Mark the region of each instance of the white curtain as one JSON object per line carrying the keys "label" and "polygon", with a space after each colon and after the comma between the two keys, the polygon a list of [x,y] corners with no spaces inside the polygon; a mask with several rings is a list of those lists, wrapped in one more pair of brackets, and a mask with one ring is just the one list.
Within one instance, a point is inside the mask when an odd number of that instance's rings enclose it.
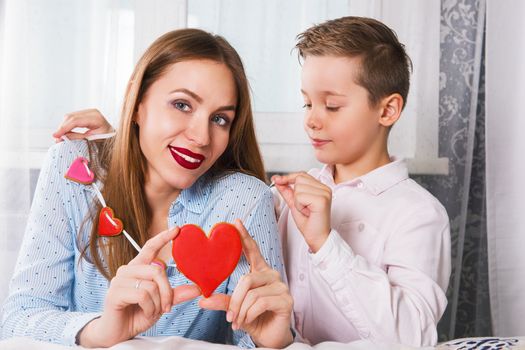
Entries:
{"label": "white curtain", "polygon": [[499,1],[487,0],[486,65],[486,147],[487,215],[491,306],[494,334],[500,336],[516,336],[525,334],[525,322],[523,316],[525,312],[525,222],[522,215],[525,208],[525,187],[523,183],[525,171],[525,136],[525,114],[523,106],[525,99],[525,23],[522,18],[525,13],[525,2],[518,0]]}
{"label": "white curtain", "polygon": [[123,93],[136,59],[155,38],[167,31],[186,26],[186,2],[181,0],[129,1],[121,0],[74,1],[66,0],[0,0],[0,304],[5,298],[25,226],[39,167],[48,147],[53,143],[51,134],[67,112],[88,108],[99,108],[113,123],[118,119]]}
{"label": "white curtain", "polygon": [[373,17],[384,22],[396,31],[401,42],[405,43],[415,68],[412,78],[408,105],[400,121],[393,130],[389,146],[393,154],[408,158],[411,173],[425,174],[448,174],[448,159],[438,157],[440,13],[441,2],[437,0],[350,0],[342,1],[320,0],[290,0],[286,1],[272,0],[245,1],[233,0],[188,0],[188,26],[202,28],[225,36],[239,52],[244,61],[253,91],[255,115],[258,135],[267,170],[278,172],[305,170],[317,165],[307,138],[302,128],[303,113],[301,109],[303,102],[300,93],[300,69],[296,52],[291,51],[295,43],[295,36],[312,25],[331,19],[349,15]]}

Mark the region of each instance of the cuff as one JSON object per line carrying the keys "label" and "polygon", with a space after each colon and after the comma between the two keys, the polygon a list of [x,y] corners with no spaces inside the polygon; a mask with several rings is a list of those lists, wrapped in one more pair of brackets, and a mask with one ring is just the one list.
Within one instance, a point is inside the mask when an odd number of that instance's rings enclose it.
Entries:
{"label": "cuff", "polygon": [[[313,265],[320,273],[329,284],[333,284],[340,280],[342,274],[346,274],[347,270],[352,264],[355,257],[354,253],[346,241],[345,242],[336,230],[332,229],[327,239],[318,251],[309,255]],[[341,268],[343,266],[346,268]]]}
{"label": "cuff", "polygon": [[256,346],[252,339],[248,333],[245,333],[245,335],[241,337],[236,345],[241,348],[250,349],[256,348]]}
{"label": "cuff", "polygon": [[296,328],[292,327],[291,326],[291,330],[293,337],[293,343],[301,343],[309,345],[311,345],[311,343],[305,338],[303,338],[299,331]]}
{"label": "cuff", "polygon": [[77,342],[77,336],[80,331],[91,321],[96,318],[100,317],[102,315],[99,313],[73,313],[72,317],[68,321],[68,322],[63,331],[63,340],[65,345],[72,346],[78,345]]}

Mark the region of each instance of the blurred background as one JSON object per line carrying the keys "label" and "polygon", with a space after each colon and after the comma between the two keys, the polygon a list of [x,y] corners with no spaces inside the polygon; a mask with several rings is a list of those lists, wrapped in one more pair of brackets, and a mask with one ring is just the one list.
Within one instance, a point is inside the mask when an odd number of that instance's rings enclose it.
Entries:
{"label": "blurred background", "polygon": [[113,125],[117,125],[124,90],[134,65],[144,50],[161,34],[177,28],[197,27],[222,35],[238,50],[244,61],[252,90],[257,132],[268,172],[306,170],[317,165],[302,128],[302,99],[300,93],[300,65],[293,48],[296,35],[310,26],[328,19],[349,15],[375,17],[393,28],[406,46],[414,64],[408,105],[399,123],[394,127],[389,147],[392,154],[407,158],[412,177],[436,196],[446,206],[451,222],[453,245],[453,271],[448,292],[449,306],[439,326],[440,340],[472,336],[508,336],[525,335],[525,324],[520,317],[525,311],[525,240],[524,225],[520,218],[524,192],[521,182],[523,170],[522,153],[525,148],[524,117],[520,102],[524,100],[525,27],[521,19],[525,12],[525,2],[517,0],[304,0],[250,0],[92,0],[0,0],[0,303],[5,298],[22,236],[40,166],[47,149],[53,142],[51,134],[68,112],[89,108],[98,108]]}

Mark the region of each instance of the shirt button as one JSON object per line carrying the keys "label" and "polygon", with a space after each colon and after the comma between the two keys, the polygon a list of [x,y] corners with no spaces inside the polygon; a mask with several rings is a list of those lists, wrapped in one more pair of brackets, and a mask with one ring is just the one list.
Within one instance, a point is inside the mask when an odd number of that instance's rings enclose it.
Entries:
{"label": "shirt button", "polygon": [[362,189],[364,186],[365,185],[361,182],[360,181],[357,185],[357,188]]}
{"label": "shirt button", "polygon": [[302,272],[299,276],[300,281],[304,281],[305,277],[305,276]]}
{"label": "shirt button", "polygon": [[319,268],[324,271],[325,269],[326,271],[327,265],[324,261],[319,264]]}
{"label": "shirt button", "polygon": [[360,223],[358,227],[358,231],[361,232],[364,230],[365,226],[365,225],[364,223]]}

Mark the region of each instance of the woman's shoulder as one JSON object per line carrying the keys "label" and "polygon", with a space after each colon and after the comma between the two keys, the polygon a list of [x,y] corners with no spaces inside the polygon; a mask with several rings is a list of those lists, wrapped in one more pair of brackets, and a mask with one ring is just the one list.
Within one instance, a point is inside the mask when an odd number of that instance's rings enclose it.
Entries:
{"label": "woman's shoulder", "polygon": [[243,195],[255,196],[255,197],[259,198],[266,195],[271,197],[271,191],[267,184],[256,177],[239,172],[232,172],[216,178],[212,181],[211,190],[214,193],[228,194],[236,196]]}
{"label": "woman's shoulder", "polygon": [[81,140],[73,140],[69,141],[65,141],[52,145],[48,150],[47,156],[48,160],[55,163],[60,162],[69,163],[79,157],[83,157],[89,160],[89,152],[88,148],[87,141]]}

